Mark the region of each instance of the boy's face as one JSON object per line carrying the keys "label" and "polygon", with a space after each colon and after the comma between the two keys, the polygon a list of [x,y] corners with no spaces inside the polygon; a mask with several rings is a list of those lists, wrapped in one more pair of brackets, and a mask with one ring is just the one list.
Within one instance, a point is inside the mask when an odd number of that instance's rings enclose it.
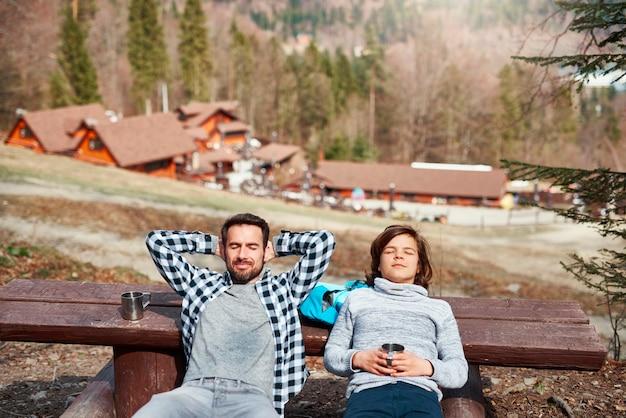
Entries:
{"label": "boy's face", "polygon": [[395,237],[383,248],[380,258],[379,270],[384,278],[390,281],[397,283],[412,284],[418,271],[418,264],[419,258],[418,253],[417,244],[414,238],[406,233]]}
{"label": "boy's face", "polygon": [[234,225],[229,228],[227,232],[227,238],[224,244],[224,251],[226,266],[234,283],[239,284],[245,284],[257,279],[263,268],[264,264],[265,249],[263,245],[263,235],[260,227],[253,225]]}

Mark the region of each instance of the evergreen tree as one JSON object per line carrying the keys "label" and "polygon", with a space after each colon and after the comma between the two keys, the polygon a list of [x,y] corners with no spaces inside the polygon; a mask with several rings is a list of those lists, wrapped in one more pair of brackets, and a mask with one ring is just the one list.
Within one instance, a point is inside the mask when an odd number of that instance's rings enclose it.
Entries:
{"label": "evergreen tree", "polygon": [[500,84],[499,93],[499,110],[497,116],[497,122],[499,126],[499,141],[496,152],[498,159],[505,155],[510,155],[510,152],[514,150],[515,146],[521,144],[529,135],[529,119],[526,117],[529,104],[527,95],[525,93],[531,89],[532,81],[520,65],[514,64],[505,64],[498,74]]}
{"label": "evergreen tree", "polygon": [[[58,54],[58,63],[72,91],[72,95],[66,95],[64,101],[71,99],[72,103],[83,104],[101,101],[98,89],[97,75],[86,48],[86,29],[73,17],[71,7],[66,7],[64,11],[64,17],[61,29],[61,43]],[[50,80],[58,83],[62,79],[57,76],[53,75]],[[54,94],[59,93],[54,91],[59,85],[55,86],[51,85],[51,90]]]}
{"label": "evergreen tree", "polygon": [[541,83],[538,79],[532,67],[523,63],[516,62],[503,66],[498,76],[500,80],[498,102],[498,108],[495,121],[497,125],[495,147],[495,153],[498,159],[505,158],[526,160],[532,155],[540,157],[551,149],[556,149],[575,138],[578,126],[572,102],[571,90],[559,80],[550,79]]}
{"label": "evergreen tree", "polygon": [[[539,166],[515,161],[503,161],[503,166],[509,170],[509,179],[551,180],[553,185],[579,198],[569,209],[555,210],[562,215],[579,223],[594,226],[601,235],[619,239],[621,243],[626,243],[626,173],[602,169],[588,170]],[[621,78],[626,77],[626,13],[626,1],[587,1],[556,2],[562,11],[574,13],[569,29],[575,32],[584,33],[586,41],[579,54],[553,57],[516,57],[523,60],[543,66],[550,65],[575,66],[581,89],[586,79],[595,74],[606,74],[612,71],[621,71]],[[576,254],[571,254],[569,263],[561,263],[564,268],[585,285],[603,294],[606,299],[613,335],[609,346],[614,358],[619,359],[621,348],[619,333],[624,327],[626,319],[626,244],[622,251],[603,249],[595,256],[586,259]]]}
{"label": "evergreen tree", "polygon": [[145,101],[154,98],[158,87],[157,83],[166,79],[169,67],[164,38],[163,29],[158,19],[158,7],[155,0],[131,0],[129,8],[128,56],[132,71],[133,79],[133,93],[140,107],[145,106]]}
{"label": "evergreen tree", "polygon": [[573,18],[568,27],[570,31],[586,34],[584,43],[579,46],[579,53],[568,55],[541,57],[526,57],[518,56],[514,58],[543,66],[558,65],[562,67],[575,67],[581,89],[590,76],[599,75],[605,75],[613,71],[621,71],[621,75],[618,80],[626,77],[626,32],[624,28],[626,24],[626,2],[617,0],[611,1],[599,0],[579,1],[566,1],[562,0],[556,2],[562,13],[573,13]]}
{"label": "evergreen tree", "polygon": [[210,97],[210,80],[212,67],[210,59],[210,54],[207,34],[206,19],[199,0],[187,0],[180,24],[180,40],[178,48],[182,73],[182,79],[186,94],[188,98],[204,101],[208,101]]}
{"label": "evergreen tree", "polygon": [[[601,235],[616,238],[626,245],[626,173],[610,171],[606,169],[587,170],[533,165],[520,162],[503,160],[503,166],[509,170],[509,179],[514,180],[518,179],[531,180],[550,180],[553,186],[558,187],[564,192],[578,197],[575,203],[568,209],[550,209],[573,221],[595,227]],[[588,287],[603,294],[606,299],[613,333],[610,344],[610,350],[615,359],[619,359],[621,348],[619,332],[623,328],[626,317],[626,247],[621,251],[601,249],[598,255],[586,259],[576,254],[571,254],[569,263],[561,262],[563,268]]]}
{"label": "evergreen tree", "polygon": [[343,110],[347,104],[347,100],[351,93],[355,91],[355,83],[353,74],[351,64],[347,57],[339,47],[335,54],[332,75],[332,88],[334,100],[337,110]]}
{"label": "evergreen tree", "polygon": [[246,113],[247,118],[251,111],[251,106],[254,64],[253,43],[251,39],[247,35],[240,31],[235,22],[233,21],[230,28],[230,50],[229,93],[228,95],[230,99],[236,99],[241,102]]}
{"label": "evergreen tree", "polygon": [[301,66],[298,72],[298,100],[300,115],[300,123],[303,130],[303,134],[304,138],[309,138],[313,131],[322,135],[321,140],[324,142],[323,132],[330,122],[333,112],[334,107],[330,80],[324,71],[323,56],[318,49],[315,43],[312,42],[305,51]]}
{"label": "evergreen tree", "polygon": [[62,72],[56,69],[51,75],[49,81],[49,92],[50,106],[53,108],[64,107],[76,103],[76,99],[67,80]]}
{"label": "evergreen tree", "polygon": [[351,159],[350,141],[347,137],[342,135],[334,138],[330,145],[325,148],[324,154],[324,158],[328,160],[336,160],[343,161]]}
{"label": "evergreen tree", "polygon": [[373,160],[377,157],[375,151],[370,145],[370,144],[364,136],[359,135],[354,139],[351,152],[353,161],[366,161]]}

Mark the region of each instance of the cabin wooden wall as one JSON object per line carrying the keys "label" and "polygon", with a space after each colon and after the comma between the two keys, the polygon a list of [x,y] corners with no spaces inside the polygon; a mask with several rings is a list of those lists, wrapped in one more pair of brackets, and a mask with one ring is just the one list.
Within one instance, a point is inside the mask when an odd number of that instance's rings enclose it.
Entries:
{"label": "cabin wooden wall", "polygon": [[74,158],[84,161],[98,164],[111,165],[118,165],[104,143],[102,143],[102,148],[98,149],[92,149],[90,146],[90,141],[97,139],[97,133],[93,130],[87,130],[74,153]]}
{"label": "cabin wooden wall", "polygon": [[176,166],[172,157],[171,159],[164,160],[164,166],[156,169],[152,169],[151,166],[152,163],[141,164],[136,166],[124,167],[125,168],[132,171],[144,173],[152,176],[159,177],[164,177],[169,178],[176,179]]}
{"label": "cabin wooden wall", "polygon": [[[16,123],[14,127],[10,132],[6,142],[7,145],[23,147],[24,148],[30,149],[38,153],[44,153],[45,151],[43,147],[38,139],[22,117]],[[22,130],[26,128],[29,134],[30,135],[22,136]]]}

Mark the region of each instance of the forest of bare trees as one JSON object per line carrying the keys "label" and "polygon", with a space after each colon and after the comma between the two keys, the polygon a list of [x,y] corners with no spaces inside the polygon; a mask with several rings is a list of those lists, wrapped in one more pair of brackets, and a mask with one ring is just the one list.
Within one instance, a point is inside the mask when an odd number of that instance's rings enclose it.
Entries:
{"label": "forest of bare trees", "polygon": [[[256,135],[306,147],[314,160],[322,148],[327,158],[403,162],[418,161],[497,164],[501,158],[518,159],[540,164],[619,167],[626,156],[626,94],[613,88],[583,89],[580,93],[563,82],[556,68],[547,72],[509,57],[521,53],[542,53],[565,23],[555,18],[539,29],[538,25],[554,11],[549,2],[534,0],[464,0],[303,1],[99,0],[22,0],[0,2],[0,127],[6,131],[15,119],[15,108],[34,110],[73,100],[71,94],[59,103],[59,71],[64,70],[63,37],[67,8],[78,5],[77,19],[85,35],[86,50],[97,76],[97,95],[107,108],[128,115],[144,112],[147,98],[154,112],[160,110],[160,86],[167,84],[170,110],[190,100],[239,100],[241,117],[253,125]],[[155,64],[146,64],[132,16],[132,8],[153,7],[160,35],[148,35],[150,39],[162,38],[162,54]],[[561,38],[557,48],[574,48],[577,40]],[[199,13],[185,13],[187,7],[200,7],[205,18],[197,18]],[[154,69],[164,63],[163,71]]]}

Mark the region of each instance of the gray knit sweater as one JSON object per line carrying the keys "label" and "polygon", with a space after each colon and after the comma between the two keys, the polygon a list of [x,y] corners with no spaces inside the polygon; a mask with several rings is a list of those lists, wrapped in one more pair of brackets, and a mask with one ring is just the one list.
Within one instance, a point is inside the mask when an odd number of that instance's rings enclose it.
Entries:
{"label": "gray knit sweater", "polygon": [[[464,356],[456,321],[448,302],[429,298],[426,288],[411,284],[397,284],[381,278],[375,278],[374,288],[356,289],[350,293],[343,306],[330,335],[325,349],[324,362],[327,369],[336,375],[349,377],[347,396],[362,390],[400,381],[415,385],[436,392],[440,401],[443,395],[438,387],[457,388],[465,384],[468,374],[468,366]],[[404,345],[405,350],[430,361],[433,365],[434,371],[432,376],[399,377],[379,376],[360,370],[353,370],[351,366],[352,356],[358,351],[378,348],[385,343],[398,343]]]}

